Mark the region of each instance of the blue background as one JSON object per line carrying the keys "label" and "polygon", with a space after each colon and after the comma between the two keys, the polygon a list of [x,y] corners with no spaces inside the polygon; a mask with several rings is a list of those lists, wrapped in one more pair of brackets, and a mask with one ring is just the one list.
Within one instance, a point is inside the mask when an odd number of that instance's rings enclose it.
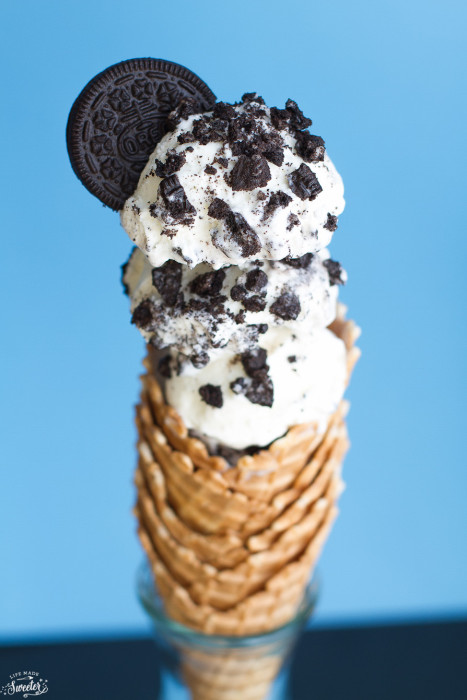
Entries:
{"label": "blue background", "polygon": [[467,610],[465,404],[465,270],[466,68],[463,29],[467,15],[464,2],[380,1],[281,2],[241,0],[167,3],[139,0],[137,8],[120,0],[67,3],[30,1],[2,5],[1,207],[3,261],[0,277],[2,287],[1,526],[0,634],[5,638],[139,631],[146,624],[134,595],[134,573],[141,556],[132,515],[135,429],[132,422],[144,342],[129,321],[127,302],[120,288],[119,267],[131,248],[115,214],[89,195],[74,176],[67,158],[64,135],[67,113],[75,97],[90,78],[110,64],[126,58],[149,55],[180,62],[199,74],[222,100],[235,101],[243,92],[257,90],[271,104],[282,106],[288,97],[295,98],[323,137],[346,185],[347,206],[330,250],[348,269],[349,283],[341,296],[362,328],[362,357],[349,392],[352,447],[344,468],[348,488],[341,501],[341,515],[322,559],[323,595],[317,619],[321,623],[466,614]]}

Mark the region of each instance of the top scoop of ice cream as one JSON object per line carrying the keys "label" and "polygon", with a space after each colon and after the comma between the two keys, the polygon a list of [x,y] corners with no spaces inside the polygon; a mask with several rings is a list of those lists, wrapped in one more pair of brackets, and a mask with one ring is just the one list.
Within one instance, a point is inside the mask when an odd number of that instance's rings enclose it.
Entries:
{"label": "top scoop of ice cream", "polygon": [[211,112],[187,116],[186,104],[172,118],[173,130],[159,142],[142,173],[135,193],[126,202],[121,214],[122,224],[130,237],[146,256],[152,266],[157,267],[171,259],[191,266],[206,263],[216,269],[229,264],[242,265],[251,259],[278,260],[288,256],[294,258],[323,249],[328,245],[337,226],[337,218],[344,208],[342,181],[325,151],[324,141],[306,130],[311,124],[291,99],[284,109],[268,108],[256,94],[246,94],[240,104],[217,103]]}

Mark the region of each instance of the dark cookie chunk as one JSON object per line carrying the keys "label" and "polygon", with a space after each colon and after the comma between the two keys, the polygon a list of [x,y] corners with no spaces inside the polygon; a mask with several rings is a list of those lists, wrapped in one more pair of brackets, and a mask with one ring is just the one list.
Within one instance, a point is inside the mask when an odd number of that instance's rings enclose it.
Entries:
{"label": "dark cookie chunk", "polygon": [[192,364],[195,368],[200,369],[207,365],[209,361],[209,355],[205,352],[201,352],[199,353],[190,355],[190,359]]}
{"label": "dark cookie chunk", "polygon": [[221,387],[210,384],[205,385],[200,387],[199,392],[203,401],[210,406],[218,408],[222,408],[223,404],[223,399]]}
{"label": "dark cookie chunk", "polygon": [[291,131],[302,130],[307,128],[312,125],[312,121],[304,116],[297,104],[292,99],[287,100],[285,109],[278,109],[274,107],[270,109],[271,115],[271,120],[273,124],[277,129],[282,130],[287,128]]}
{"label": "dark cookie chunk", "polygon": [[246,298],[241,302],[246,310],[252,312],[258,312],[263,311],[266,306],[266,302],[264,298],[257,295],[253,295]]}
{"label": "dark cookie chunk", "polygon": [[233,301],[240,301],[244,299],[247,294],[247,291],[245,286],[241,284],[236,284],[231,288],[230,295]]}
{"label": "dark cookie chunk", "polygon": [[169,213],[174,219],[188,222],[192,216],[196,214],[196,210],[189,201],[177,175],[172,175],[161,181],[159,188],[159,192]]}
{"label": "dark cookie chunk", "polygon": [[223,269],[217,270],[202,274],[193,279],[190,285],[190,290],[192,293],[203,297],[214,296],[218,294],[222,288],[226,274]]}
{"label": "dark cookie chunk", "polygon": [[322,192],[322,188],[315,174],[310,169],[308,166],[302,163],[299,168],[289,175],[289,185],[293,193],[302,200],[314,200],[319,193]]}
{"label": "dark cookie chunk", "polygon": [[172,376],[171,363],[171,359],[170,355],[166,355],[159,360],[158,365],[158,370],[161,375],[169,380]]}
{"label": "dark cookie chunk", "polygon": [[292,230],[293,227],[296,226],[300,225],[300,220],[298,216],[296,214],[290,213],[288,217],[288,222],[287,229],[288,231]]}
{"label": "dark cookie chunk", "polygon": [[241,361],[246,374],[250,377],[254,377],[256,372],[263,369],[267,371],[268,367],[266,363],[267,357],[267,351],[258,347],[253,350],[245,352],[241,354]]}
{"label": "dark cookie chunk", "polygon": [[314,255],[311,253],[307,253],[302,256],[297,258],[293,258],[287,257],[279,261],[285,264],[296,269],[308,269],[313,259]]}
{"label": "dark cookie chunk", "polygon": [[338,223],[338,217],[330,214],[329,212],[327,215],[327,221],[325,225],[324,224],[324,228],[332,232],[333,232],[337,229]]}
{"label": "dark cookie chunk", "polygon": [[150,299],[145,299],[136,307],[132,315],[131,323],[135,325],[140,329],[148,332],[153,330],[157,311],[156,307]]}
{"label": "dark cookie chunk", "polygon": [[238,325],[245,323],[245,312],[242,308],[234,317],[235,323]]}
{"label": "dark cookie chunk", "polygon": [[162,163],[161,161],[156,159],[156,175],[161,178],[165,178],[173,174],[181,169],[184,164],[186,160],[186,153],[183,151],[179,153],[174,151],[170,151],[167,156],[166,162]]}
{"label": "dark cookie chunk", "polygon": [[258,104],[264,105],[265,103],[264,99],[255,92],[250,92],[252,93],[246,93],[242,96],[241,101],[242,105],[243,104],[254,102]]}
{"label": "dark cookie chunk", "polygon": [[264,157],[270,162],[280,167],[282,165],[284,158],[284,152],[282,147],[278,145],[274,145],[270,147],[263,151]]}
{"label": "dark cookie chunk", "polygon": [[228,166],[229,162],[227,158],[222,157],[218,157],[213,161],[217,163],[222,167],[225,168]]}
{"label": "dark cookie chunk", "polygon": [[297,359],[296,355],[290,355],[292,356],[288,356],[287,359],[290,363],[294,363],[298,360]]}
{"label": "dark cookie chunk", "polygon": [[174,260],[169,260],[161,266],[157,268],[152,268],[152,278],[153,284],[160,294],[164,302],[169,306],[174,306],[178,299],[181,286],[182,276],[182,265]]}
{"label": "dark cookie chunk", "polygon": [[269,217],[279,208],[283,208],[287,207],[292,200],[292,198],[284,192],[279,190],[271,194],[269,199],[265,206],[264,211],[264,219]]}
{"label": "dark cookie chunk", "polygon": [[259,334],[263,334],[267,332],[268,328],[268,324],[266,324],[262,323],[264,324],[260,324],[257,326],[258,332]]}
{"label": "dark cookie chunk", "polygon": [[284,292],[270,307],[270,312],[284,320],[295,320],[300,313],[301,309],[299,298],[293,293],[289,292]]}
{"label": "dark cookie chunk", "polygon": [[328,260],[323,261],[323,265],[327,268],[330,284],[331,286],[336,285],[343,285],[344,281],[342,275],[343,270],[339,262],[330,259],[326,259]]}
{"label": "dark cookie chunk", "polygon": [[267,160],[258,153],[250,157],[244,155],[240,155],[235,165],[230,174],[226,179],[228,183],[234,191],[249,191],[259,187],[265,187],[271,178],[271,174]]}
{"label": "dark cookie chunk", "polygon": [[237,116],[237,112],[233,106],[224,102],[219,102],[214,105],[213,116],[219,118],[223,120],[229,121]]}
{"label": "dark cookie chunk", "polygon": [[321,137],[309,134],[308,132],[297,131],[295,135],[296,141],[295,149],[298,155],[307,162],[320,162],[324,160],[325,146],[325,142]]}
{"label": "dark cookie chunk", "polygon": [[261,405],[267,407],[272,407],[274,398],[274,394],[273,383],[266,370],[261,370],[256,373],[247,389],[245,393],[246,398],[252,403]]}
{"label": "dark cookie chunk", "polygon": [[72,107],[67,124],[67,145],[72,166],[78,177],[89,191],[112,209],[119,210],[136,189],[140,175],[157,143],[164,136],[166,117],[185,99],[191,100],[197,112],[205,112],[215,103],[215,97],[206,84],[190,71],[182,66],[161,59],[143,58],[127,60],[109,67],[91,80],[81,92]]}
{"label": "dark cookie chunk", "polygon": [[207,165],[204,170],[205,173],[209,175],[214,175],[217,173],[217,169],[214,167],[210,165]]}
{"label": "dark cookie chunk", "polygon": [[239,377],[230,383],[230,387],[233,392],[234,393],[238,395],[239,394],[244,394],[247,388],[247,382],[245,378],[243,377]]}
{"label": "dark cookie chunk", "polygon": [[161,231],[161,235],[164,235],[171,239],[175,237],[177,233],[177,231],[173,229],[167,228],[166,228]]}
{"label": "dark cookie chunk", "polygon": [[196,140],[195,136],[190,132],[182,132],[184,133],[178,135],[177,140],[180,144],[191,143],[195,142]]}
{"label": "dark cookie chunk", "polygon": [[242,215],[238,213],[230,212],[226,218],[225,223],[227,228],[235,242],[240,246],[243,257],[250,257],[261,251],[261,243],[259,237],[255,232],[248,224]]}
{"label": "dark cookie chunk", "polygon": [[223,200],[219,198],[215,198],[209,206],[208,211],[208,215],[214,219],[223,220],[227,217],[231,210],[228,204]]}
{"label": "dark cookie chunk", "polygon": [[248,290],[254,292],[259,292],[266,286],[268,282],[268,278],[265,272],[261,269],[255,268],[247,273],[245,285]]}
{"label": "dark cookie chunk", "polygon": [[194,100],[190,98],[185,98],[179,102],[175,109],[171,111],[167,117],[165,126],[167,131],[171,131],[175,130],[182,120],[189,119],[187,118],[202,111]]}

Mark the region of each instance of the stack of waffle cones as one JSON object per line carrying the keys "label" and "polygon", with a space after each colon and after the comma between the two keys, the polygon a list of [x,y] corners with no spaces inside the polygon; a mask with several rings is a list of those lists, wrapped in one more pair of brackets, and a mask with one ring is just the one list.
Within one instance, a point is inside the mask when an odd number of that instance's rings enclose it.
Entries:
{"label": "stack of waffle cones", "polygon": [[[138,448],[139,459],[136,473],[137,501],[135,511],[139,525],[139,537],[148,557],[156,585],[169,618],[207,634],[226,635],[257,635],[279,627],[293,618],[302,600],[306,586],[337,513],[337,500],[342,490],[341,467],[348,445],[345,421],[347,403],[342,401],[323,432],[313,423],[295,426],[265,449],[252,456],[242,456],[234,467],[218,456],[210,456],[203,442],[190,436],[181,418],[164,400],[162,392],[152,372],[150,362],[146,361],[147,372],[142,378],[141,402],[137,408]],[[250,697],[237,687],[234,696],[230,694],[242,672],[223,656],[222,673],[214,666],[188,660],[185,673],[194,698]],[[330,328],[345,344],[347,350],[348,378],[360,354],[354,343],[360,332],[353,322],[345,319],[344,307],[340,307],[338,317]],[[251,697],[262,698],[278,668],[270,658],[267,667],[255,665],[257,688]]]}

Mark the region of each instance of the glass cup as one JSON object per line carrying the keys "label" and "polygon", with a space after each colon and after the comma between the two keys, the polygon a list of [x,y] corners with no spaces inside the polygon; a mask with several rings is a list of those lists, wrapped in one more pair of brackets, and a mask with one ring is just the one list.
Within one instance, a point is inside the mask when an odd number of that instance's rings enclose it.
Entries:
{"label": "glass cup", "polygon": [[258,635],[248,636],[232,636],[210,635],[192,629],[174,621],[167,617],[161,600],[156,590],[149,565],[145,562],[138,571],[137,588],[139,600],[151,619],[156,643],[160,652],[161,670],[159,700],[284,700],[289,697],[288,690],[289,670],[291,653],[299,635],[314,609],[317,601],[318,585],[315,575],[306,588],[302,602],[294,618],[284,626]]}

